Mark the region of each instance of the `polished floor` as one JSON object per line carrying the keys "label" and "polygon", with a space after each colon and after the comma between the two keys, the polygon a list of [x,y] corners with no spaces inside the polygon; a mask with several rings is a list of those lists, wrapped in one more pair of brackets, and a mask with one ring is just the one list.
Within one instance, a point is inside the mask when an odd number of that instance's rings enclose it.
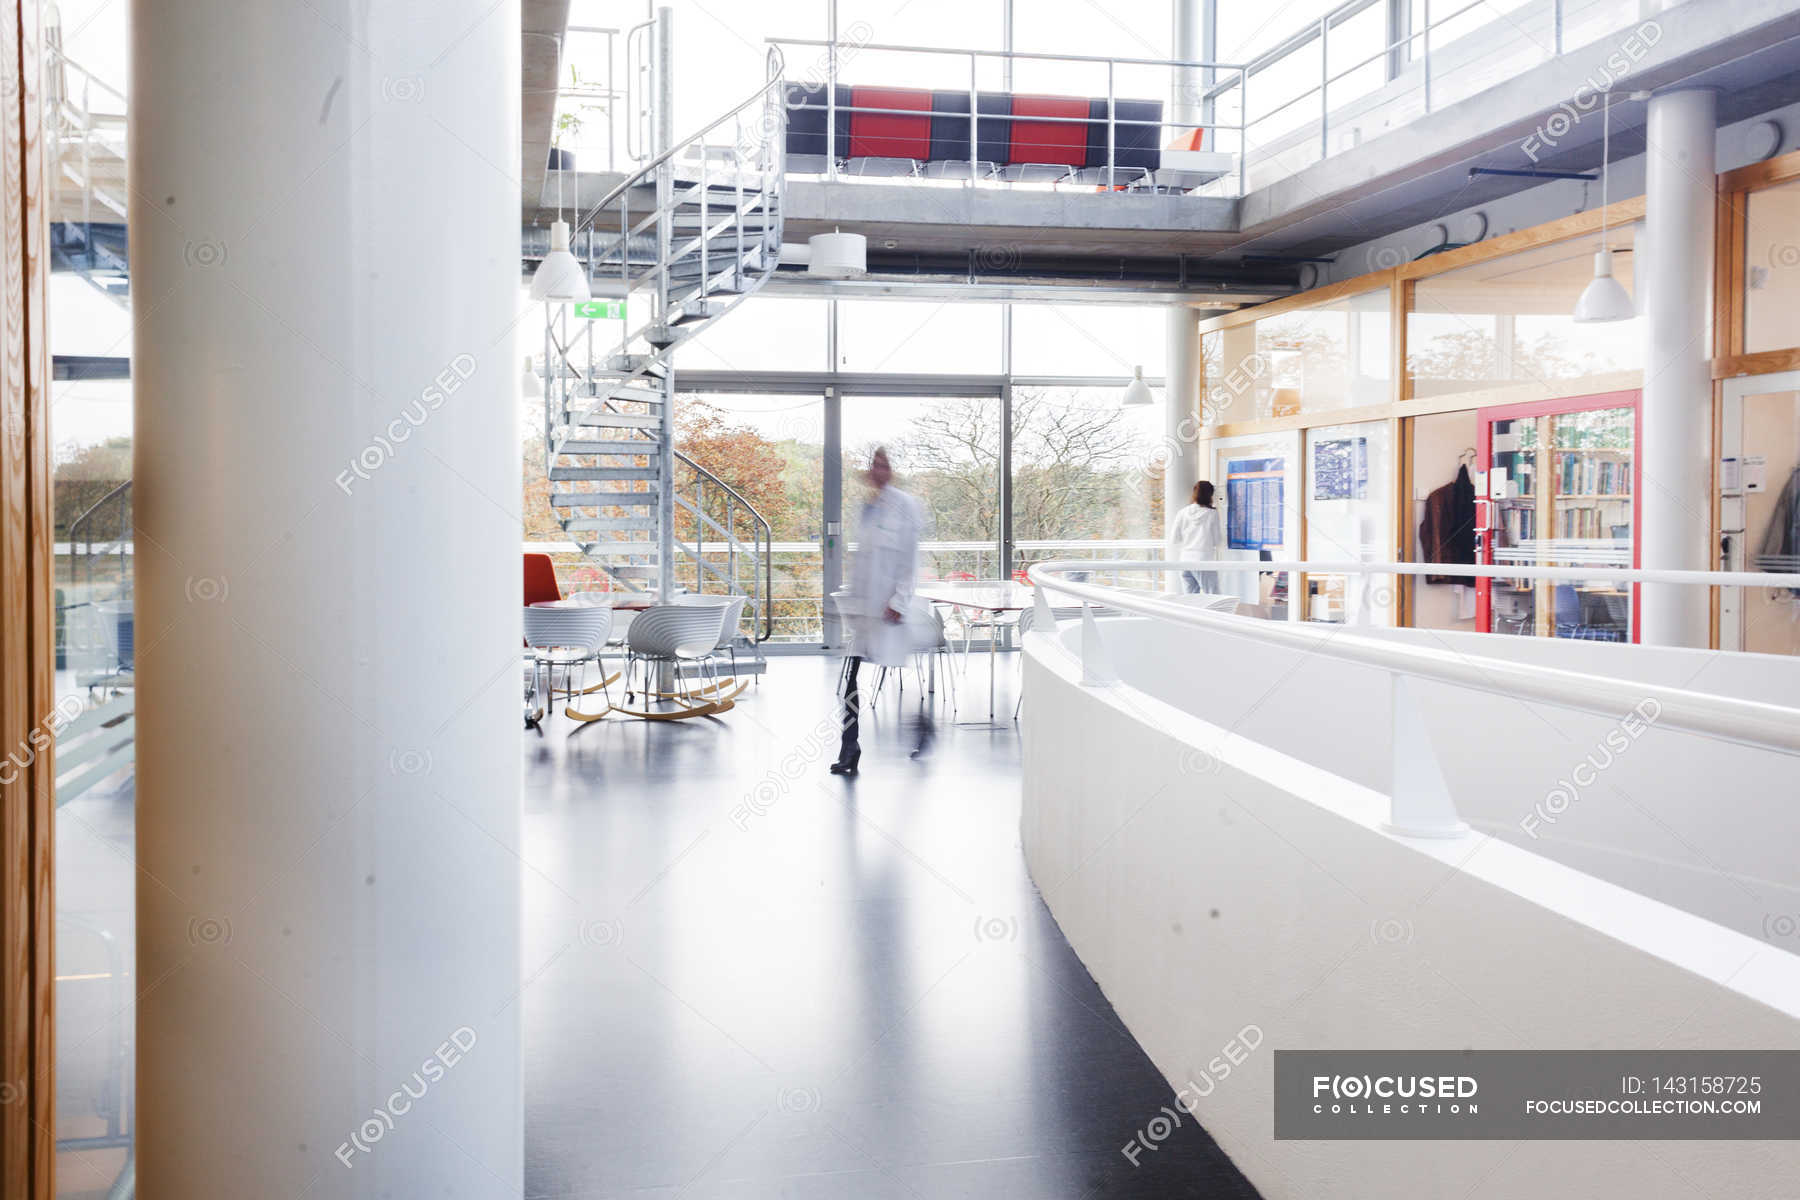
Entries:
{"label": "polished floor", "polygon": [[[525,743],[527,1197],[538,1198],[911,1198],[1250,1197],[1256,1194],[1191,1119],[1133,1165],[1121,1149],[1172,1101],[1171,1090],[1136,1045],[1060,934],[1026,875],[1018,838],[1018,736],[1010,719],[1016,661],[1000,659],[999,727],[955,726],[942,711],[934,754],[915,763],[900,708],[917,712],[918,688],[887,692],[865,717],[862,774],[851,782],[827,774],[837,744],[829,697],[836,664],[816,659],[774,659],[768,678],[723,718],[660,724],[614,721],[578,728],[557,717]],[[961,717],[986,715],[986,661],[970,668]]]}

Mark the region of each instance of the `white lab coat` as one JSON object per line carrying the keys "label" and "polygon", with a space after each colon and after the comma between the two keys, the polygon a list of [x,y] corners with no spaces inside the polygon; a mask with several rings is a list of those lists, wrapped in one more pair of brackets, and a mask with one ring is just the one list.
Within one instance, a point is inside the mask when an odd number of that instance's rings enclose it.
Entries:
{"label": "white lab coat", "polygon": [[1178,511],[1169,531],[1169,554],[1175,559],[1186,562],[1215,560],[1219,558],[1222,541],[1222,518],[1218,509],[1190,503]]}
{"label": "white lab coat", "polygon": [[[919,619],[912,597],[918,569],[918,546],[924,523],[924,508],[915,498],[890,485],[880,490],[862,509],[857,550],[852,565],[851,584],[841,606],[850,626],[851,652],[878,666],[901,666],[927,633],[917,627]],[[908,618],[901,624],[888,623],[883,616],[890,607]]]}

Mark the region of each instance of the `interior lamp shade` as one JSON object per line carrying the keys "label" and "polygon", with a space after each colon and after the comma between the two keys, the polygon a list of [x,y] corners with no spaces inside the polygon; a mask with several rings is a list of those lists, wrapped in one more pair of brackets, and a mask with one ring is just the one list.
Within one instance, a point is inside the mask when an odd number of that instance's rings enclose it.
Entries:
{"label": "interior lamp shade", "polygon": [[1134,377],[1127,385],[1121,403],[1123,407],[1146,406],[1154,403],[1154,396],[1148,384],[1144,381],[1142,366],[1134,367]]}
{"label": "interior lamp shade", "polygon": [[1633,300],[1614,276],[1611,249],[1603,249],[1595,255],[1595,277],[1586,287],[1579,298],[1572,319],[1579,323],[1602,323],[1628,320],[1636,315]]}
{"label": "interior lamp shade", "polygon": [[551,249],[534,272],[530,290],[531,299],[541,301],[579,302],[591,298],[586,271],[570,250],[570,226],[566,221],[556,220],[551,227]]}

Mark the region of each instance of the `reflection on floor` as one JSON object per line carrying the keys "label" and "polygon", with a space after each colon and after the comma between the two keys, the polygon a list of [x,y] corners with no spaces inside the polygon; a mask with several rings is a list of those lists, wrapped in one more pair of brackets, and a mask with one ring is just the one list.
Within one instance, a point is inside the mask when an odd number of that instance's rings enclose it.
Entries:
{"label": "reflection on floor", "polygon": [[[559,716],[525,746],[527,1196],[588,1200],[610,1197],[984,1197],[1242,1197],[1256,1194],[1190,1119],[1132,1165],[1120,1150],[1173,1100],[1171,1090],[1129,1036],[1034,894],[1018,847],[1018,737],[1011,721],[1016,659],[1000,658],[1000,728],[955,726],[940,712],[937,750],[926,762],[909,761],[893,683],[864,721],[862,776],[850,782],[826,773],[837,744],[828,696],[836,664],[816,659],[775,659],[768,677],[725,718],[674,723],[604,722],[577,730]],[[964,718],[986,715],[985,663],[966,678]],[[916,712],[916,681],[902,703]]]}

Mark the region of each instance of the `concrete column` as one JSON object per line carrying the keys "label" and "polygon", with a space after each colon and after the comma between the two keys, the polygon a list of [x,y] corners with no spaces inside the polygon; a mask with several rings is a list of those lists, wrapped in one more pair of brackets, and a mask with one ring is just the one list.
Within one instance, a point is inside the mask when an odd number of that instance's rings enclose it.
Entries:
{"label": "concrete column", "polygon": [[[1648,107],[1645,247],[1634,265],[1637,301],[1645,317],[1645,381],[1642,398],[1642,527],[1638,531],[1642,565],[1648,569],[1708,569],[1712,562],[1709,495],[1711,442],[1710,305],[1713,265],[1716,98],[1710,90],[1688,90],[1652,97]],[[1709,641],[1709,600],[1705,589],[1668,585],[1642,586],[1641,639],[1645,644],[1704,647]]]}
{"label": "concrete column", "polygon": [[[1164,490],[1165,523],[1188,501],[1199,474],[1198,447],[1201,357],[1197,310],[1185,305],[1170,305],[1166,314],[1165,461]],[[1206,58],[1211,40],[1207,26],[1212,10],[1205,0],[1172,0],[1172,59],[1194,61]],[[1204,121],[1203,96],[1209,73],[1201,69],[1175,69],[1171,118],[1179,126],[1190,126]]]}
{"label": "concrete column", "polygon": [[1174,513],[1189,502],[1194,483],[1199,477],[1198,439],[1200,431],[1200,375],[1202,363],[1198,311],[1185,305],[1171,305],[1166,308],[1165,465],[1164,486],[1165,520],[1172,520]]}
{"label": "concrete column", "polygon": [[332,0],[327,4],[133,0],[131,142],[137,546],[138,1193],[149,1196],[514,1197],[522,1187],[519,560],[521,489],[513,318],[519,301],[520,0]]}

